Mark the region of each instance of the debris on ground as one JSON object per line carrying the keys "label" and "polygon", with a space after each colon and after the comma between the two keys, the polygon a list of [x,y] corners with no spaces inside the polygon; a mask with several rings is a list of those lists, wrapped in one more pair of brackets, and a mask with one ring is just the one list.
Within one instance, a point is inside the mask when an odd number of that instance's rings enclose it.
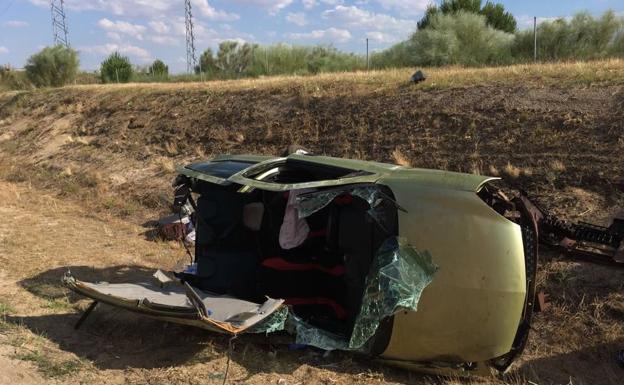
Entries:
{"label": "debris on ground", "polygon": [[419,83],[426,80],[428,78],[422,70],[418,70],[411,76],[410,81],[413,83]]}

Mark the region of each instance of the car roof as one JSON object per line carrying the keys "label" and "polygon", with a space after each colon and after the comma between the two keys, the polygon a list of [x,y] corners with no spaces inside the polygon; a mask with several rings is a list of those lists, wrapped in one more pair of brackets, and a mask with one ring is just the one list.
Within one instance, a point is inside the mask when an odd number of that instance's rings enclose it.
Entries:
{"label": "car roof", "polygon": [[244,154],[242,155],[218,155],[209,162],[231,161],[246,162],[253,164],[273,160],[277,161],[285,159],[289,159],[324,165],[351,169],[355,171],[363,171],[379,175],[378,183],[382,183],[391,181],[398,182],[405,180],[425,187],[461,190],[477,192],[485,183],[501,178],[440,170],[406,167],[393,164],[370,161],[315,155],[292,154],[284,158],[271,156]]}

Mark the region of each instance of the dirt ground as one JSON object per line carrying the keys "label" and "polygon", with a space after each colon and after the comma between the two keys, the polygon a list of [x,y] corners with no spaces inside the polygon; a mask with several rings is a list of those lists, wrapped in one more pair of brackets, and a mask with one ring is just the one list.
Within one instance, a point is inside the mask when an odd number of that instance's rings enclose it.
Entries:
{"label": "dirt ground", "polygon": [[241,336],[230,344],[227,337],[150,320],[102,306],[76,331],[73,326],[88,303],[60,287],[60,277],[68,269],[83,279],[118,281],[150,274],[157,268],[167,269],[188,258],[178,243],[153,242],[144,223],[166,212],[176,165],[222,153],[276,154],[289,144],[300,143],[317,153],[500,176],[512,186],[526,190],[533,198],[566,218],[604,223],[624,206],[624,93],[621,82],[595,82],[585,76],[624,78],[624,63],[584,72],[581,82],[572,65],[567,73],[543,75],[539,71],[505,75],[504,69],[493,79],[479,75],[473,84],[444,82],[444,86],[379,83],[359,75],[355,81],[326,78],[285,81],[195,85],[82,87],[0,94],[0,298],[0,383],[222,384],[230,350],[229,384],[524,384],[621,385],[624,372],[615,362],[615,351],[624,348],[624,270],[571,261],[546,250],[541,251],[538,286],[550,296],[551,307],[536,316],[527,349],[506,378],[479,380],[432,378],[375,364],[350,354],[334,353],[325,356],[317,350],[288,351],[285,336]]}
{"label": "dirt ground", "polygon": [[[111,216],[92,215],[88,209],[59,199],[29,186],[0,182],[0,214],[4,220],[0,224],[0,297],[3,309],[0,331],[0,383],[28,384],[41,383],[166,384],[217,384],[222,382],[227,360],[228,338],[201,330],[158,322],[100,305],[79,331],[72,328],[88,302],[69,293],[60,286],[60,277],[67,270],[84,279],[120,282],[150,274],[157,268],[169,268],[188,257],[177,243],[150,241],[145,228]],[[480,380],[473,383],[491,383],[584,384],[619,384],[622,374],[614,359],[615,352],[624,346],[624,302],[622,274],[609,268],[554,260],[547,261],[540,273],[542,288],[552,295],[553,307],[537,316],[529,347],[520,362],[506,380]],[[241,336],[234,343],[228,383],[265,384],[364,384],[369,383],[408,384],[439,384],[470,383],[465,380],[428,378],[401,370],[383,367],[344,353],[333,353],[326,357],[317,350],[291,351],[284,345],[287,337]]]}

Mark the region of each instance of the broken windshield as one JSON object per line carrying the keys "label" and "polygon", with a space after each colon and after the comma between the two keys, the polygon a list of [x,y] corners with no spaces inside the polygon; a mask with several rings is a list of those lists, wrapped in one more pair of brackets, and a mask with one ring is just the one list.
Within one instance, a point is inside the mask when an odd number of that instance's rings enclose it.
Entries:
{"label": "broken windshield", "polygon": [[249,167],[255,163],[253,162],[237,161],[229,160],[227,161],[215,161],[196,163],[184,166],[189,169],[201,173],[225,179]]}

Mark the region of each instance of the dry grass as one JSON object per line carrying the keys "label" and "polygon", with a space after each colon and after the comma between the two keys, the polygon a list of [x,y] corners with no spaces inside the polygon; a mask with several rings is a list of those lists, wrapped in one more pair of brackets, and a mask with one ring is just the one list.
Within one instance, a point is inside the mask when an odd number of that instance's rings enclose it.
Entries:
{"label": "dry grass", "polygon": [[175,165],[172,159],[170,158],[162,157],[158,157],[155,162],[157,166],[162,172],[172,174],[175,170]]}
{"label": "dry grass", "polygon": [[402,153],[400,149],[398,147],[393,150],[392,154],[391,154],[395,164],[402,166],[408,167],[412,167],[408,157]]}
{"label": "dry grass", "polygon": [[558,172],[562,172],[566,171],[566,167],[564,163],[560,160],[556,159],[550,162],[550,168],[554,171]]}
{"label": "dry grass", "polygon": [[[430,89],[488,84],[529,84],[534,83],[559,85],[624,84],[624,60],[618,59],[608,59],[610,60],[537,64],[522,64],[500,67],[476,68],[448,67],[423,69],[429,80],[416,87]],[[380,91],[408,84],[408,80],[414,71],[413,69],[393,69],[366,72],[362,71],[354,72],[321,74],[316,76],[299,76],[295,75],[285,76],[264,77],[256,79],[221,80],[193,83],[140,83],[68,86],[67,88],[103,92],[122,92],[126,90],[163,91],[185,89],[203,89],[208,93],[274,89],[289,87],[301,87],[313,95],[322,95],[345,87],[351,90],[355,88],[369,92]]]}
{"label": "dry grass", "polygon": [[503,171],[508,177],[514,178],[518,178],[521,174],[522,170],[509,162],[504,166]]}
{"label": "dry grass", "polygon": [[498,169],[495,165],[489,165],[488,170],[490,176],[496,176],[496,177],[500,175],[500,171]]}
{"label": "dry grass", "polygon": [[[320,154],[376,160],[420,167],[500,175],[557,213],[576,219],[606,221],[609,214],[624,206],[624,195],[613,187],[613,181],[624,178],[624,165],[617,156],[624,147],[624,139],[616,137],[623,118],[621,110],[624,61],[605,61],[472,69],[426,69],[430,80],[414,87],[406,82],[412,70],[320,75],[316,77],[283,77],[200,83],[79,86],[0,95],[0,179],[13,181],[0,187],[0,211],[6,220],[0,222],[0,263],[9,275],[0,278],[0,320],[25,320],[30,331],[44,329],[50,341],[64,348],[41,351],[57,364],[85,357],[94,365],[93,372],[80,369],[61,378],[67,382],[154,383],[220,383],[228,341],[187,329],[181,329],[119,314],[98,321],[84,334],[74,334],[69,327],[84,304],[57,291],[60,265],[99,269],[93,279],[117,277],[110,271],[119,265],[168,267],[184,256],[184,251],[174,245],[144,241],[140,223],[154,218],[169,203],[173,165],[203,159],[217,153],[251,153],[274,154],[296,142]],[[611,269],[559,261],[558,256],[543,252],[538,286],[551,295],[552,309],[537,316],[528,348],[511,377],[485,380],[433,379],[373,365],[349,355],[298,355],[267,341],[241,338],[233,351],[232,382],[256,384],[277,383],[363,384],[367,383],[454,384],[587,384],[600,374],[603,384],[621,384],[621,374],[611,358],[614,347],[624,345],[622,273]],[[21,357],[37,367],[42,355],[22,353]]]}

